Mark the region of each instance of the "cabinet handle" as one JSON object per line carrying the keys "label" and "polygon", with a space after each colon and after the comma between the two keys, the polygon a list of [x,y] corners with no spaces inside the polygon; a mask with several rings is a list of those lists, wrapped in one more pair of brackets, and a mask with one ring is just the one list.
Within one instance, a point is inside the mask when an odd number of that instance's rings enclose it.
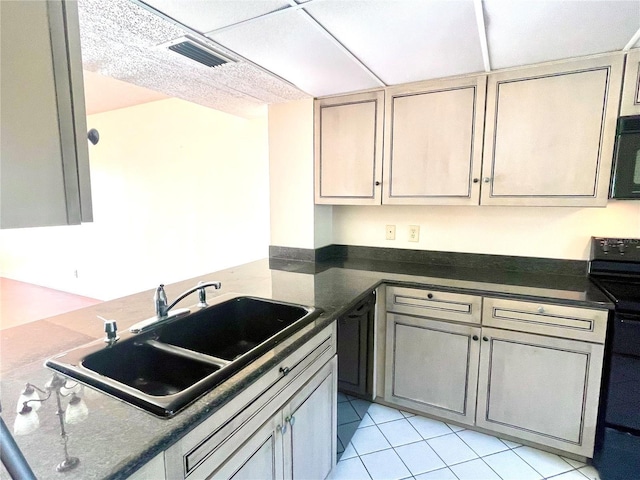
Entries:
{"label": "cabinet handle", "polygon": [[433,298],[433,294],[431,293],[430,292],[427,296],[428,299],[432,299]]}
{"label": "cabinet handle", "polygon": [[538,313],[542,313],[541,314],[545,312],[544,307],[540,306],[542,307],[540,307],[537,309]]}
{"label": "cabinet handle", "polygon": [[489,177],[484,177],[483,180],[484,183],[489,183],[491,182],[491,178]]}
{"label": "cabinet handle", "polygon": [[277,431],[283,435],[285,434],[287,429],[286,425],[278,425],[276,428]]}
{"label": "cabinet handle", "polygon": [[482,337],[483,341],[487,342],[488,341],[489,341],[488,337],[484,336],[483,335],[483,339]]}
{"label": "cabinet handle", "polygon": [[285,418],[285,422],[289,423],[292,426],[292,428],[295,423],[295,418],[292,414],[292,416],[288,417]]}
{"label": "cabinet handle", "polygon": [[381,182],[379,181],[375,181],[375,185],[378,186],[382,185],[381,184]]}
{"label": "cabinet handle", "polygon": [[479,339],[480,338],[476,335],[473,335],[472,339],[475,341],[478,341]]}
{"label": "cabinet handle", "polygon": [[282,376],[287,376],[290,372],[290,368],[288,367],[280,367],[279,371],[284,375]]}
{"label": "cabinet handle", "polygon": [[473,178],[473,183],[479,183],[479,178]]}

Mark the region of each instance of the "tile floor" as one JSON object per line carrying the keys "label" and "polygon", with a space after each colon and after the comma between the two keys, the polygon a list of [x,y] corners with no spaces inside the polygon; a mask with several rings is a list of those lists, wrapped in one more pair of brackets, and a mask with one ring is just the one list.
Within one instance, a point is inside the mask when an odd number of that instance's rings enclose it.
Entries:
{"label": "tile floor", "polygon": [[369,402],[338,393],[338,463],[330,478],[334,480],[379,480],[405,479],[428,480],[535,480],[552,478],[556,480],[574,480],[599,479],[598,473],[593,467],[577,461],[438,421]]}

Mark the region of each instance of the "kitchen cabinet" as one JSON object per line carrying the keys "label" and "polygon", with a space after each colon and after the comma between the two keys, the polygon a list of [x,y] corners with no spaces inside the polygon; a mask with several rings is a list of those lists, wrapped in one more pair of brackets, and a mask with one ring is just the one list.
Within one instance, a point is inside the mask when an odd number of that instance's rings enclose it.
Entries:
{"label": "kitchen cabinet", "polygon": [[366,93],[321,99],[315,101],[315,204],[325,204],[375,205],[381,203],[382,161],[384,98],[384,91],[376,91]]}
{"label": "kitchen cabinet", "polygon": [[[427,290],[422,290],[391,286],[387,288],[387,311],[392,313],[387,313],[385,387],[385,400],[398,405],[469,425],[474,424],[479,351],[481,297],[477,296]],[[451,323],[451,321],[477,323],[477,326]]]}
{"label": "kitchen cabinet", "polygon": [[336,389],[335,391],[337,361],[334,357],[303,389],[296,394],[289,404],[271,418],[256,432],[252,432],[249,440],[228,458],[211,476],[221,479],[274,479],[290,478],[295,479],[326,478],[333,466],[332,459],[334,455],[335,431],[330,420],[335,410]]}
{"label": "kitchen cabinet", "polygon": [[604,310],[500,298],[493,298],[439,291],[387,286],[384,399],[387,403],[421,412],[445,420],[471,426],[590,458],[593,452],[608,311]]}
{"label": "kitchen cabinet", "polygon": [[489,328],[483,328],[478,389],[477,426],[588,457],[592,457],[595,437],[595,432],[604,345]]}
{"label": "kitchen cabinet", "polygon": [[607,201],[622,71],[623,56],[619,54],[556,63],[490,74],[488,78],[481,204],[486,205],[565,206],[605,206]]}
{"label": "kitchen cabinet", "polygon": [[621,102],[620,109],[620,116],[636,115],[640,115],[640,49],[635,49],[627,52]]}
{"label": "kitchen cabinet", "polygon": [[[316,142],[315,158],[316,203],[349,204],[563,206],[584,207],[605,206],[607,202],[624,59],[624,54],[606,54],[499,71],[485,75],[446,79],[385,88],[385,109],[381,108],[382,91],[316,100],[315,116]],[[628,55],[627,82],[623,104],[640,100],[637,77],[629,79],[630,71],[639,67],[638,52],[633,51]],[[384,116],[384,158],[381,178],[378,156],[383,112]],[[376,183],[381,181],[382,199]]]}
{"label": "kitchen cabinet", "polygon": [[231,402],[219,409],[165,452],[166,478],[174,480],[180,478],[247,478],[325,478],[335,464],[337,417],[337,367],[334,323],[322,331],[244,390]]}
{"label": "kitchen cabinet", "polygon": [[386,89],[383,198],[383,204],[436,205],[477,205],[479,201],[486,83],[486,75],[456,79],[433,81]]}
{"label": "kitchen cabinet", "polygon": [[388,389],[386,399],[398,405],[469,425],[474,425],[478,365],[480,328],[476,327],[388,313],[387,318],[387,337],[389,367],[385,384]]}
{"label": "kitchen cabinet", "polygon": [[86,117],[84,99],[77,4],[72,1],[50,1],[39,0],[24,2],[0,2],[0,12],[2,53],[1,60],[2,79],[0,95],[2,99],[1,126],[0,228],[8,228],[76,224],[92,220]]}

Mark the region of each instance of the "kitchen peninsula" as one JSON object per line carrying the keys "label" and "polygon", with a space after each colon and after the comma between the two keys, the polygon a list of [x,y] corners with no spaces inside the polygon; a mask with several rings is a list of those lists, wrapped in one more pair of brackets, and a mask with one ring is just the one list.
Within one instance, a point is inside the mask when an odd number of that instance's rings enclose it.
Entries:
{"label": "kitchen peninsula", "polygon": [[[280,257],[255,262],[166,286],[169,299],[202,280],[222,281],[222,291],[211,292],[210,296],[232,293],[268,298],[321,308],[324,312],[315,322],[313,329],[288,349],[275,355],[265,355],[170,419],[160,419],[98,392],[85,394],[90,416],[85,422],[69,426],[69,453],[80,458],[80,464],[75,470],[62,474],[55,471],[55,465],[63,460],[56,415],[49,404],[40,409],[41,428],[30,435],[18,437],[17,441],[38,478],[125,478],[174,444],[195,427],[224,406],[232,403],[239,393],[293,351],[329,325],[364,296],[383,284],[489,296],[498,299],[515,299],[569,307],[607,311],[611,306],[608,300],[585,276],[586,263],[509,257],[472,255],[461,258],[447,265],[411,261],[411,252],[404,251],[404,260],[378,254],[384,249],[370,249],[360,257],[355,246],[350,255],[313,263],[287,259],[287,252],[276,252]],[[42,366],[47,357],[103,337],[102,323],[97,316],[116,320],[121,331],[153,314],[152,290],[4,331],[2,338],[2,403],[5,422],[11,426],[15,417],[13,407],[25,383],[45,385],[52,373]],[[492,262],[492,268],[469,268],[479,257]],[[378,337],[377,350],[385,340]],[[186,299],[182,305],[194,303],[193,299]]]}

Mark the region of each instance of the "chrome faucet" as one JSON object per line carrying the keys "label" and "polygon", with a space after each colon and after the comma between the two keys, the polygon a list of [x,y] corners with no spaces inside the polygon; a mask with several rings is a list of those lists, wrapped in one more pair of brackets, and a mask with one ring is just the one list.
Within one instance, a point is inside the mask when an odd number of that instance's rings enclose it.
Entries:
{"label": "chrome faucet", "polygon": [[212,281],[214,282],[199,282],[198,285],[180,294],[176,300],[169,306],[163,283],[159,285],[154,296],[155,309],[157,318],[162,319],[166,318],[173,307],[187,296],[196,291],[199,291],[199,301],[198,306],[202,308],[207,306],[206,299],[206,287],[213,287],[216,289],[221,289],[221,282]]}
{"label": "chrome faucet", "polygon": [[196,307],[203,308],[207,306],[206,299],[206,287],[212,287],[216,289],[221,289],[221,282],[214,281],[210,282],[199,282],[198,285],[180,294],[174,302],[169,305],[163,283],[156,288],[154,296],[155,316],[143,321],[137,323],[128,329],[133,333],[139,333],[144,331],[159,322],[163,322],[169,319],[185,315],[191,312],[189,309],[184,308],[171,311],[176,304],[195,291],[199,291],[199,302]]}

